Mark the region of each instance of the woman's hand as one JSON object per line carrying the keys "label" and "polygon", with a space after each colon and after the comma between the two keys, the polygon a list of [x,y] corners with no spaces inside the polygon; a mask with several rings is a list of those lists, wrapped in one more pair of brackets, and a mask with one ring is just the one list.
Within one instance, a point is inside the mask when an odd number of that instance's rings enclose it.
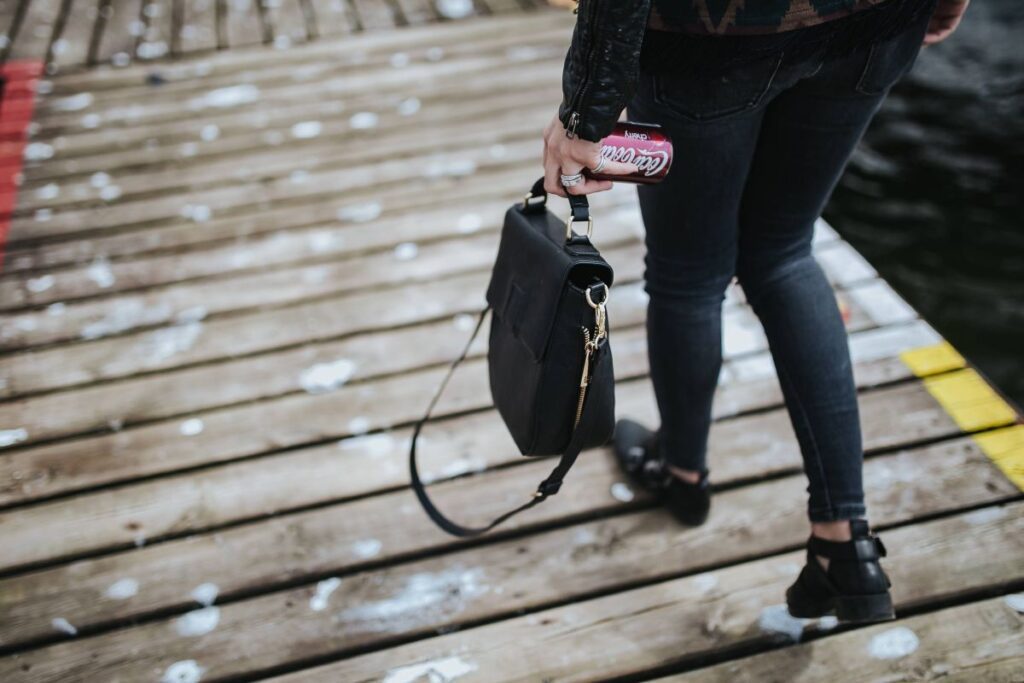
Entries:
{"label": "woman's hand", "polygon": [[[611,189],[612,183],[607,180],[597,180],[585,177],[580,183],[568,188],[562,187],[560,175],[571,175],[581,172],[583,168],[594,168],[600,160],[601,143],[575,138],[569,138],[560,120],[556,115],[544,130],[544,154],[543,161],[545,176],[544,189],[549,193],[565,197],[567,191],[575,195],[582,195]],[[634,164],[608,161],[601,172],[616,175],[627,175],[638,170]]]}
{"label": "woman's hand", "polygon": [[923,43],[926,46],[938,43],[949,37],[958,27],[969,4],[970,0],[940,0],[930,20]]}

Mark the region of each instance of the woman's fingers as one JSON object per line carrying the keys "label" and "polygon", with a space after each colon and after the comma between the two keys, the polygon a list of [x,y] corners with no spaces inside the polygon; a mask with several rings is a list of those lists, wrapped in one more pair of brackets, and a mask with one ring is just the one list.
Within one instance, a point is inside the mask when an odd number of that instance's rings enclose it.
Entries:
{"label": "woman's fingers", "polygon": [[547,192],[559,196],[566,197],[565,189],[561,185],[559,168],[556,161],[550,158],[545,160],[544,171],[545,182],[544,187]]}
{"label": "woman's fingers", "polygon": [[[618,175],[627,175],[635,173],[639,170],[635,164],[607,160],[601,170],[601,174]],[[589,150],[581,159],[583,165],[592,170],[598,167],[602,159],[600,148],[593,150]]]}
{"label": "woman's fingers", "polygon": [[578,195],[583,195],[610,190],[613,186],[611,181],[605,180],[599,180],[586,178],[581,183],[566,189],[569,194]]}

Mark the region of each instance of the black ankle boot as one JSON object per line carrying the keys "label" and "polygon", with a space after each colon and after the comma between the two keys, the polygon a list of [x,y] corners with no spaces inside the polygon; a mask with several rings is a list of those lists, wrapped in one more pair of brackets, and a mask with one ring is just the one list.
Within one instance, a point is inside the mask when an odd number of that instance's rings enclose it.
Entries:
{"label": "black ankle boot", "polygon": [[[794,584],[787,590],[786,599],[791,616],[801,618],[815,618],[832,614],[842,623],[863,623],[889,620],[895,617],[889,589],[891,584],[878,560],[886,555],[886,548],[878,537],[871,534],[866,520],[856,519],[850,521],[852,537],[850,541],[840,542],[825,540],[812,535],[807,544],[807,562]],[[828,570],[823,568],[817,556],[829,559]]]}
{"label": "black ankle boot", "polygon": [[705,522],[709,514],[711,491],[706,468],[696,483],[686,482],[673,475],[665,463],[658,455],[657,434],[632,420],[622,419],[616,423],[613,440],[617,460],[624,471],[636,485],[654,494],[676,519],[687,526],[697,526]]}

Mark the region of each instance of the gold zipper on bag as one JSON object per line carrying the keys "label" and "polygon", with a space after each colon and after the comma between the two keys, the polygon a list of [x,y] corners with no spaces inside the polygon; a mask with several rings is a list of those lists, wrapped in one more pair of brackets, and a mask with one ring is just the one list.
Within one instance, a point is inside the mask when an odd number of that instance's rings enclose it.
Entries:
{"label": "gold zipper on bag", "polygon": [[577,427],[581,417],[588,385],[590,380],[590,365],[592,357],[598,347],[599,342],[607,335],[606,322],[606,315],[607,289],[604,300],[599,303],[594,303],[588,287],[586,294],[587,303],[595,310],[595,332],[592,339],[591,331],[585,326],[581,327],[584,339],[584,356],[582,373],[580,381],[576,413],[573,429]]}

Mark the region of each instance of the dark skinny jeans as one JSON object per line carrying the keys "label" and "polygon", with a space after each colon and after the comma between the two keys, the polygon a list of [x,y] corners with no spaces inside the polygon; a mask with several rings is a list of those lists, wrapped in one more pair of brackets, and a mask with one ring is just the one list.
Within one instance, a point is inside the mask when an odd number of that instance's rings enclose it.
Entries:
{"label": "dark skinny jeans", "polygon": [[[645,280],[649,301],[647,320],[650,369],[661,418],[661,455],[671,464],[688,470],[704,470],[713,399],[722,362],[721,313],[725,290],[735,276],[764,328],[809,482],[809,518],[818,523],[866,516],[862,478],[863,452],[856,391],[845,328],[833,291],[811,252],[813,227],[856,145],[891,86],[912,66],[927,24],[923,19],[893,39],[839,58],[826,58],[821,50],[792,59],[773,51],[722,72],[696,65],[684,75],[643,73],[628,112],[629,120],[662,124],[675,143],[675,160],[668,178],[659,185],[638,187],[646,234]],[[781,34],[743,40],[787,41]]]}

